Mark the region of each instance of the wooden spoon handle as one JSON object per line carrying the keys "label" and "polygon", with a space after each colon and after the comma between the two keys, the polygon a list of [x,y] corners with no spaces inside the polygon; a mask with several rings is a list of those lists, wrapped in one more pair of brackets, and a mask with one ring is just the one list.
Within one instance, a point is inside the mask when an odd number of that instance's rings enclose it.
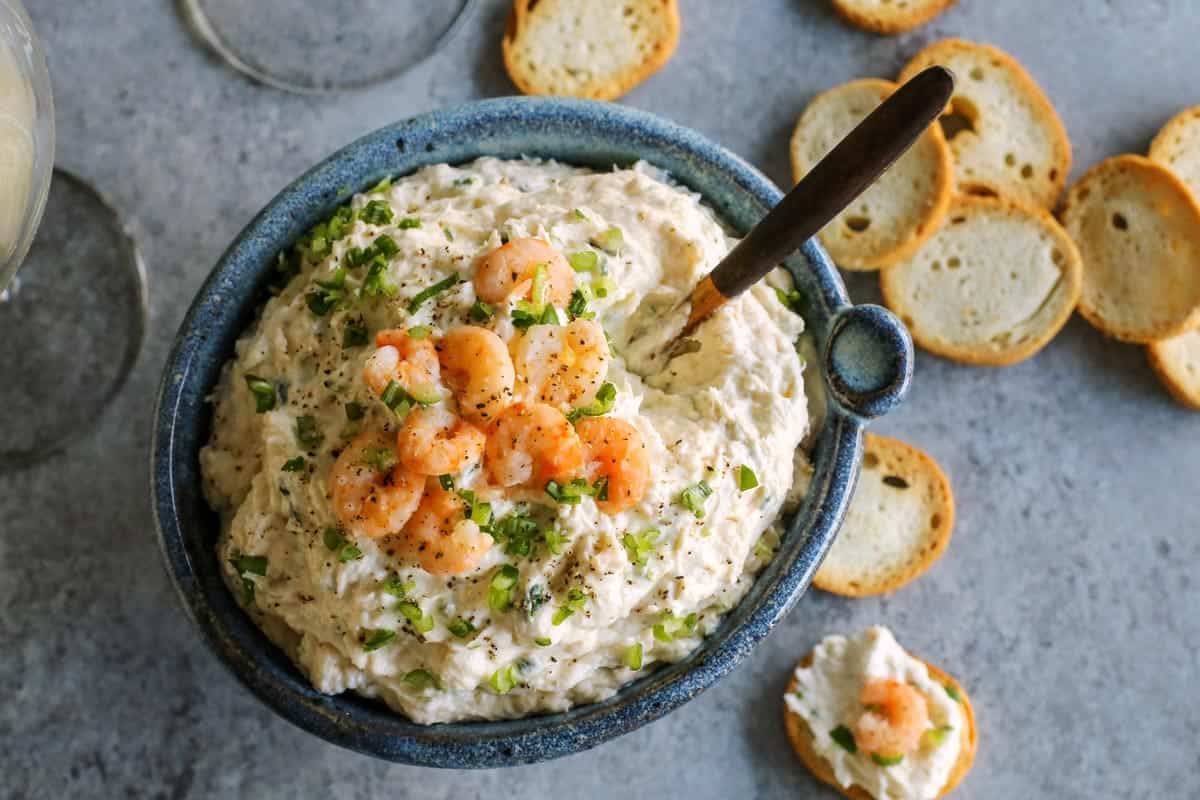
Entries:
{"label": "wooden spoon handle", "polygon": [[789,193],[755,226],[692,292],[688,331],[728,300],[742,293],[807,241],[861,194],[916,141],[945,108],[953,94],[954,79],[949,70],[936,65],[921,72],[887,98],[809,171]]}

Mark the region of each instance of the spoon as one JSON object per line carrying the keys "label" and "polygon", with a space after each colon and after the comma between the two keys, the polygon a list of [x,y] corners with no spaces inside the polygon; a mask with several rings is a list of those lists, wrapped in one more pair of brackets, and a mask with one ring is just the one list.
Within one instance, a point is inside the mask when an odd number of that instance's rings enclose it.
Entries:
{"label": "spoon", "polygon": [[919,73],[887,98],[811,169],[722,260],[667,317],[682,317],[682,308],[689,307],[687,319],[680,332],[655,350],[673,355],[679,342],[721,306],[751,287],[840,213],[892,165],[945,109],[954,91],[954,77],[948,69],[935,65]]}

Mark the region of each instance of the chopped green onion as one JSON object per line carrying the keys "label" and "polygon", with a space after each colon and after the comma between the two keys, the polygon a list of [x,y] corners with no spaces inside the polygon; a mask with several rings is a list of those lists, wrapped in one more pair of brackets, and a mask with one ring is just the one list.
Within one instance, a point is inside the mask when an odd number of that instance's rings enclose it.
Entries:
{"label": "chopped green onion", "polygon": [[606,382],[600,387],[595,397],[588,405],[573,409],[567,414],[569,420],[574,421],[584,416],[599,416],[610,413],[615,404],[616,392],[615,386],[611,383]]}
{"label": "chopped green onion", "polygon": [[394,575],[381,584],[382,591],[397,598],[403,599],[407,597],[408,593],[415,589],[415,583],[410,581],[408,582],[401,581],[399,577]]}
{"label": "chopped green onion", "polygon": [[525,301],[518,301],[511,314],[511,319],[513,326],[519,330],[525,330],[539,322],[541,313],[540,311],[535,312],[531,304]]}
{"label": "chopped green onion", "polygon": [[538,637],[534,639],[535,644],[541,647],[546,647],[552,645],[552,640],[547,637]]}
{"label": "chopped green onion", "polygon": [[877,753],[872,753],[871,758],[874,763],[883,767],[889,767],[898,765],[904,761],[904,754],[894,755],[885,755]]}
{"label": "chopped green onion", "polygon": [[853,733],[842,724],[830,731],[830,736],[834,742],[851,754],[856,753],[858,748]]}
{"label": "chopped green onion", "polygon": [[338,529],[334,527],[327,527],[323,534],[323,542],[327,549],[331,551],[339,551],[346,543],[346,539]]}
{"label": "chopped green onion", "polygon": [[375,186],[368,190],[368,195],[385,191],[390,188],[392,181],[391,177],[383,177]]}
{"label": "chopped green onion", "polygon": [[587,311],[587,300],[582,289],[576,288],[571,295],[567,307],[567,312],[570,319],[591,319],[595,317],[595,313]]}
{"label": "chopped green onion", "polygon": [[421,227],[421,219],[414,217],[402,218],[397,224],[397,227],[401,229],[412,229]]}
{"label": "chopped green onion", "polygon": [[405,617],[412,625],[417,632],[422,633],[426,633],[433,629],[434,622],[431,616],[423,613],[420,608],[416,603],[409,601],[403,601],[397,605],[397,609],[401,615]]}
{"label": "chopped green onion", "polygon": [[353,422],[360,420],[365,414],[365,407],[358,403],[353,401],[345,404],[345,414],[348,421]]}
{"label": "chopped green onion", "polygon": [[573,270],[577,272],[594,272],[597,268],[599,264],[599,257],[597,253],[589,250],[576,252],[569,255],[568,261]]}
{"label": "chopped green onion", "polygon": [[301,456],[297,456],[297,457],[290,459],[283,464],[280,471],[287,472],[297,472],[303,470],[306,465],[306,460]]}
{"label": "chopped green onion", "polygon": [[303,415],[296,418],[295,429],[295,436],[300,445],[308,449],[313,449],[320,445],[324,438],[324,434],[320,430],[314,417],[310,415]]}
{"label": "chopped green onion", "polygon": [[765,535],[759,538],[755,545],[753,552],[756,557],[764,560],[770,557],[774,552],[774,548],[767,540]]}
{"label": "chopped green onion", "polygon": [[256,413],[265,413],[274,409],[277,402],[277,393],[275,385],[271,382],[255,375],[245,374],[244,379],[255,400]]}
{"label": "chopped green onion", "polygon": [[947,725],[942,725],[925,731],[922,738],[922,745],[928,748],[934,748],[943,744],[949,734],[954,730],[953,726]]}
{"label": "chopped green onion", "polygon": [[376,650],[386,646],[393,642],[396,636],[396,631],[387,629],[375,629],[370,631],[366,639],[363,644],[363,649],[368,652]]}
{"label": "chopped green onion", "polygon": [[432,326],[422,325],[414,326],[407,329],[407,334],[411,339],[418,340],[423,340],[429,338],[433,331]]}
{"label": "chopped green onion", "polygon": [[251,575],[266,576],[268,561],[266,556],[249,556],[241,554],[235,554],[229,560],[242,582],[244,603],[253,602],[255,590],[255,583],[247,576]]}
{"label": "chopped green onion", "polygon": [[697,519],[703,519],[705,515],[704,502],[713,492],[712,488],[702,479],[695,484],[687,487],[681,492],[677,502],[685,508],[693,513]]}
{"label": "chopped green onion", "polygon": [[652,631],[655,638],[662,642],[671,642],[681,636],[691,636],[695,631],[698,621],[698,615],[694,612],[681,619],[668,612],[661,617],[660,622],[653,626]]}
{"label": "chopped green onion", "polygon": [[476,300],[469,310],[469,316],[471,320],[478,322],[485,322],[491,319],[495,312],[493,306],[480,300]]}
{"label": "chopped green onion", "polygon": [[569,590],[567,601],[557,609],[552,619],[552,625],[558,626],[575,613],[583,609],[587,601],[587,597],[582,590],[573,587]]}
{"label": "chopped green onion", "polygon": [[339,554],[339,561],[343,563],[359,559],[363,555],[361,550],[356,546],[352,544],[347,544],[341,551]]}
{"label": "chopped green onion", "polygon": [[442,400],[442,394],[434,384],[421,384],[414,387],[410,393],[410,397],[419,404],[423,406],[428,406],[436,404]]}
{"label": "chopped green onion", "polygon": [[369,335],[367,327],[360,323],[348,323],[343,331],[342,347],[347,348],[365,346],[369,340]]}
{"label": "chopped green onion", "polygon": [[544,306],[541,316],[537,319],[540,324],[557,325],[561,325],[562,323],[557,310],[552,305],[548,304]]}
{"label": "chopped green onion", "polygon": [[630,669],[636,671],[641,669],[643,665],[643,646],[639,641],[626,649],[624,656],[625,665]]}
{"label": "chopped green onion", "polygon": [[457,274],[453,274],[418,293],[409,303],[407,309],[410,314],[415,314],[426,301],[455,286],[461,281]]}
{"label": "chopped green onion", "polygon": [[506,564],[501,566],[494,572],[489,584],[488,604],[491,609],[498,612],[507,611],[512,605],[516,584],[520,577],[519,572],[514,566]]}
{"label": "chopped green onion", "polygon": [[526,614],[531,620],[536,613],[537,610],[549,600],[550,596],[543,584],[535,583],[528,590],[525,606]]}
{"label": "chopped green onion", "polygon": [[403,678],[404,681],[418,690],[423,691],[432,688],[440,690],[441,685],[436,676],[426,669],[416,669],[406,673]]}
{"label": "chopped green onion", "polygon": [[544,540],[550,553],[554,555],[561,555],[562,548],[566,541],[566,537],[562,532],[555,528],[548,528],[543,533]]}
{"label": "chopped green onion", "polygon": [[799,313],[802,300],[802,295],[798,291],[794,289],[787,291],[776,288],[775,291],[778,298],[782,305],[795,313]]}
{"label": "chopped green onion", "polygon": [[452,491],[454,488],[454,483],[452,475],[446,474],[438,476],[438,481],[441,488],[446,491]]}
{"label": "chopped green onion", "polygon": [[471,635],[476,629],[473,622],[462,617],[458,617],[447,624],[447,629],[455,636],[459,638],[465,638]]}
{"label": "chopped green onion", "polygon": [[639,534],[626,533],[622,538],[622,543],[626,550],[630,562],[642,568],[646,565],[649,555],[654,549],[655,542],[660,534],[659,530],[655,528],[649,528]]}
{"label": "chopped green onion", "polygon": [[609,498],[609,480],[608,476],[602,476],[595,481],[592,487],[594,491],[594,495],[597,501],[607,501]]}
{"label": "chopped green onion", "polygon": [[391,208],[387,201],[381,200],[370,200],[360,213],[359,217],[363,222],[373,225],[385,225],[391,223],[394,216]]}
{"label": "chopped green onion", "polygon": [[392,447],[381,445],[369,447],[363,452],[362,463],[376,471],[382,473],[390,472],[398,462],[398,456]]}
{"label": "chopped green onion", "polygon": [[956,702],[962,703],[961,695],[955,687],[949,684],[945,684],[944,687],[948,696]]}
{"label": "chopped green onion", "polygon": [[389,259],[398,253],[400,248],[394,239],[384,233],[376,238],[370,247],[376,257],[382,256],[386,259]]}
{"label": "chopped green onion", "polygon": [[268,563],[268,558],[265,556],[253,556],[240,554],[236,554],[230,560],[235,569],[239,575],[253,574],[259,576],[265,576],[267,571]]}
{"label": "chopped green onion", "polygon": [[387,271],[388,262],[381,257],[371,260],[371,265],[361,287],[360,291],[363,295],[373,297],[393,297],[398,293],[399,288]]}
{"label": "chopped green onion", "polygon": [[[583,478],[575,478],[565,484],[552,480],[547,482],[545,489],[546,493],[559,504],[575,505],[581,502],[583,496],[595,496],[598,491],[597,486],[590,484]],[[608,483],[604,483],[605,489]]]}
{"label": "chopped green onion", "polygon": [[540,263],[535,267],[532,279],[532,286],[530,294],[530,300],[535,309],[543,310],[548,301],[549,291],[548,269],[546,263]]}
{"label": "chopped green onion", "polygon": [[442,225],[441,228],[444,235],[447,241],[454,242],[454,236],[452,231],[447,225]]}
{"label": "chopped green onion", "polygon": [[752,469],[745,465],[740,465],[736,471],[736,479],[739,490],[744,492],[755,488],[759,486],[759,482],[756,475]]}
{"label": "chopped green onion", "polygon": [[466,177],[458,178],[453,181],[453,186],[458,187],[467,186],[473,184],[473,177],[468,176]]}
{"label": "chopped green onion", "polygon": [[616,289],[616,284],[611,278],[604,276],[594,281],[592,288],[597,298],[604,298]]}
{"label": "chopped green onion", "polygon": [[496,693],[502,695],[506,694],[516,686],[515,665],[510,665],[496,671],[490,678],[490,684]]}
{"label": "chopped green onion", "polygon": [[588,218],[581,209],[575,208],[572,212],[573,216],[577,219],[582,220],[587,220]]}
{"label": "chopped green onion", "polygon": [[328,280],[314,280],[314,284],[318,287],[318,291],[311,292],[306,297],[306,302],[310,310],[317,316],[324,316],[336,309],[345,305],[346,301],[345,293],[346,271],[345,267],[339,266]]}
{"label": "chopped green onion", "polygon": [[622,230],[616,227],[611,227],[592,238],[591,243],[597,247],[609,253],[618,253],[622,248],[624,244]]}

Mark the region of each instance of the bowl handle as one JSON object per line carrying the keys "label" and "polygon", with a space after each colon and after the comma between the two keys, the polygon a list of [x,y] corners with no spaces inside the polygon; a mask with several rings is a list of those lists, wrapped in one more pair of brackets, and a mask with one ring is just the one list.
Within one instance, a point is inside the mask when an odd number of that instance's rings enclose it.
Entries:
{"label": "bowl handle", "polygon": [[844,307],[836,312],[830,326],[822,356],[825,375],[833,400],[847,414],[865,421],[881,416],[894,408],[903,400],[911,381],[914,357],[912,340],[906,328],[889,310],[877,305],[864,304]]}

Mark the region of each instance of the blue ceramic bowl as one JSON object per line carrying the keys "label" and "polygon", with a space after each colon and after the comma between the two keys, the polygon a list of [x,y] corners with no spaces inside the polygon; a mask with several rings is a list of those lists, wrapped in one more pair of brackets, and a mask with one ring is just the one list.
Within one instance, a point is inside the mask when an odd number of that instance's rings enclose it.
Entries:
{"label": "blue ceramic bowl", "polygon": [[815,473],[806,501],[789,523],[779,553],[716,632],[685,660],[653,671],[604,701],[555,714],[509,721],[416,725],[378,703],[348,693],[332,697],[315,692],[300,672],[253,624],[224,585],[215,551],[219,522],[202,497],[197,454],[209,437],[212,409],[204,402],[262,301],[276,255],[353,194],[388,176],[404,175],[429,164],[464,162],[481,156],[542,157],[604,169],[642,159],[659,167],[701,195],[731,227],[744,233],[782,196],[780,190],[749,164],[689,129],[623,106],[561,99],[504,98],[428,114],[381,129],[338,152],[283,190],[237,237],[200,290],[181,327],[161,382],[152,455],[152,492],[162,552],[181,599],[210,648],[254,694],[284,718],[332,743],[395,762],[454,768],[512,765],[549,759],[584,750],[654,720],[690,700],[734,668],[800,598],[838,529],[856,480],[864,423],[900,402],[911,376],[912,346],[905,329],[887,310],[870,306],[851,306],[835,267],[814,240],[787,263],[804,298],[803,314],[818,343],[827,411],[819,423],[814,452]]}

